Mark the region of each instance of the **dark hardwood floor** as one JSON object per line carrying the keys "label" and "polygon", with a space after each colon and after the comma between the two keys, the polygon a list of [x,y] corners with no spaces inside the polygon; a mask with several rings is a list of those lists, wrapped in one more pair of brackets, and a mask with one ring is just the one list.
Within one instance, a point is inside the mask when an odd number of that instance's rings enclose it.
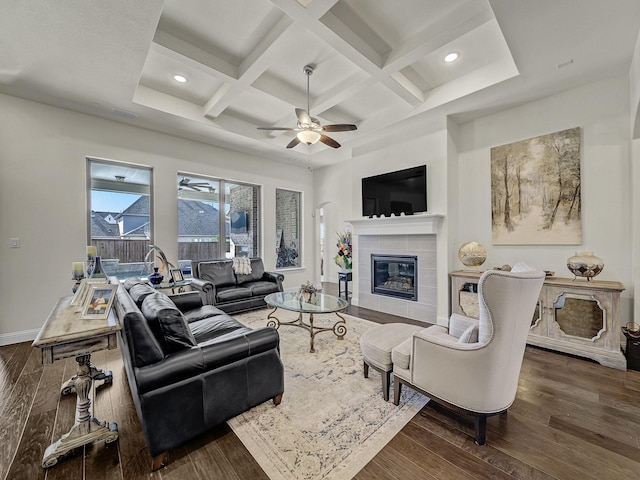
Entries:
{"label": "dark hardwood floor", "polygon": [[[640,372],[612,370],[590,361],[527,346],[516,401],[506,415],[488,418],[487,446],[478,446],[473,443],[471,423],[461,422],[440,408],[426,405],[357,476],[358,480],[407,479],[617,479],[640,479]],[[69,359],[43,367],[40,362],[40,352],[28,343],[0,347],[0,480],[37,479],[219,479],[258,480],[268,478],[226,424],[170,452],[168,466],[155,473],[150,473],[150,459],[131,398],[119,350],[98,352],[93,357],[95,365],[114,371],[114,385],[98,388],[92,394],[96,418],[118,421],[120,435],[118,443],[87,446],[45,472],[40,465],[44,449],[74,424],[75,396],[60,397],[58,392],[63,381],[75,373],[75,360]],[[350,306],[346,313],[379,322],[400,321],[404,319]],[[337,284],[327,284],[324,291],[337,294]]]}

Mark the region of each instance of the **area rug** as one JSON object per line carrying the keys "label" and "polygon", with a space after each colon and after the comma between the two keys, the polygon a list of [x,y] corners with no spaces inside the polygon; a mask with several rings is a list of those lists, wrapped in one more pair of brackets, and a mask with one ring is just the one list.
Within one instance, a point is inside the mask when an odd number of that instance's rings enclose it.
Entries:
{"label": "area rug", "polygon": [[[282,360],[285,366],[285,389],[282,402],[278,407],[269,401],[227,422],[269,477],[274,480],[326,479],[337,480],[353,478],[413,417],[429,401],[426,397],[408,388],[403,389],[400,405],[396,407],[391,401],[387,402],[382,398],[380,374],[371,368],[368,380],[363,377],[363,362],[358,341],[362,333],[377,324],[344,314],[348,334],[340,341],[331,331],[319,333],[315,338],[315,353],[309,353],[309,333],[300,327],[281,326],[279,330]],[[252,327],[266,326],[267,309],[236,316],[238,320]],[[337,318],[333,314],[314,317],[316,325],[331,326]],[[288,321],[295,319],[295,313],[278,310],[277,315],[281,320]]]}

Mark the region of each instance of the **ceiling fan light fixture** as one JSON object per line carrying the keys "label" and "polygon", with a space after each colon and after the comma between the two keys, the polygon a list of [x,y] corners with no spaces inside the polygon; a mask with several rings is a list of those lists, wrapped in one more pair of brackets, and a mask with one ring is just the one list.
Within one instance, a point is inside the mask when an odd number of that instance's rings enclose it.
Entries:
{"label": "ceiling fan light fixture", "polygon": [[321,136],[319,133],[312,130],[303,130],[297,133],[297,137],[300,141],[309,145],[315,144],[320,140]]}

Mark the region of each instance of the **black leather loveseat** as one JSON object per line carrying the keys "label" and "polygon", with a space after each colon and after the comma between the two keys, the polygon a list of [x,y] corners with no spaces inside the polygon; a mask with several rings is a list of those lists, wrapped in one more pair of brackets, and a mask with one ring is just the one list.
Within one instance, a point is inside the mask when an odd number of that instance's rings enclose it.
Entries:
{"label": "black leather loveseat", "polygon": [[228,313],[232,313],[266,307],[264,299],[268,294],[283,291],[283,284],[284,276],[278,273],[266,272],[261,258],[250,258],[251,273],[245,275],[235,273],[232,260],[210,260],[194,262],[192,287],[200,291],[205,304],[213,305]]}
{"label": "black leather loveseat", "polygon": [[218,424],[270,399],[279,405],[284,389],[284,373],[279,351],[279,337],[276,330],[269,327],[250,329],[215,307],[202,304],[199,292],[191,292],[170,296],[160,293],[138,279],[129,279],[118,287],[116,310],[122,326],[120,346],[132,395],[152,459],[152,469],[158,469],[165,461],[165,453]]}

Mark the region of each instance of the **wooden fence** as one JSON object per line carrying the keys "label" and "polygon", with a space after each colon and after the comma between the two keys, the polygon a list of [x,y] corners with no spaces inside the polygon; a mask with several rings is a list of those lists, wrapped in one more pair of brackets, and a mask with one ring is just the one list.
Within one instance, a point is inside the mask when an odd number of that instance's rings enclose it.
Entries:
{"label": "wooden fence", "polygon": [[[151,244],[149,240],[94,239],[92,243],[97,248],[97,255],[104,259],[119,259],[120,263],[130,263],[143,262]],[[180,242],[178,245],[178,260],[191,260],[196,261],[201,260],[214,259],[218,257],[218,242]],[[176,259],[168,258],[174,264]]]}

